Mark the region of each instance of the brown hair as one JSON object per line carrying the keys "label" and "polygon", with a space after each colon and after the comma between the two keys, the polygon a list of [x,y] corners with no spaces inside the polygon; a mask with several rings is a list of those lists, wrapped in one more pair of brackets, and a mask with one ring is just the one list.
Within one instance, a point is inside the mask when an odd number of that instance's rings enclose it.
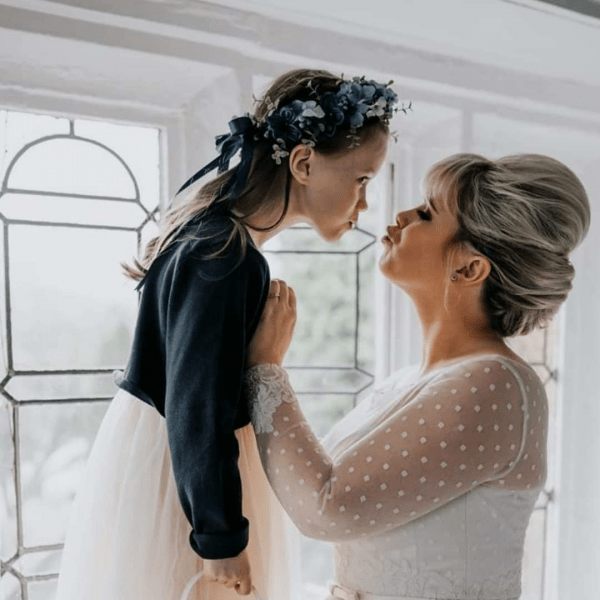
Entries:
{"label": "brown hair", "polygon": [[[202,214],[211,206],[219,204],[229,208],[228,215],[234,226],[230,236],[222,248],[205,258],[215,258],[237,239],[240,243],[242,261],[248,242],[247,226],[255,230],[270,231],[278,226],[287,214],[291,181],[288,158],[277,164],[272,157],[272,142],[265,140],[255,142],[254,154],[247,182],[239,196],[233,203],[229,202],[230,192],[220,195],[220,191],[235,173],[234,166],[205,184],[188,200],[173,206],[163,214],[161,221],[162,232],[148,242],[141,262],[133,257],[133,266],[121,263],[128,277],[137,281],[143,279],[153,261],[173,243],[195,238],[193,232],[188,236],[179,235],[192,218]],[[283,106],[295,100],[308,100],[312,98],[310,90],[315,89],[320,93],[337,90],[342,80],[329,72],[321,70],[298,69],[289,71],[279,76],[266,91],[262,99],[258,100],[254,112],[254,119],[259,123],[263,123],[274,106]],[[342,129],[333,137],[317,143],[314,150],[320,153],[331,155],[349,151],[351,146],[347,137],[350,129]],[[270,214],[275,210],[283,195],[284,205],[281,215],[273,225],[263,229],[250,226],[245,219],[262,209]],[[389,133],[388,126],[376,117],[371,117],[356,132],[360,143],[378,131]]]}
{"label": "brown hair", "polygon": [[424,178],[424,198],[445,197],[449,208],[457,215],[459,226],[456,236],[449,242],[447,265],[451,271],[453,253],[463,250],[488,256],[492,268],[483,288],[482,300],[491,328],[505,337],[527,334],[537,327],[545,328],[571,290],[575,272],[568,256],[585,238],[590,226],[590,205],[583,185],[574,173],[562,163],[550,157],[534,154],[507,156],[494,161],[475,154],[462,153],[453,155],[434,164]]}

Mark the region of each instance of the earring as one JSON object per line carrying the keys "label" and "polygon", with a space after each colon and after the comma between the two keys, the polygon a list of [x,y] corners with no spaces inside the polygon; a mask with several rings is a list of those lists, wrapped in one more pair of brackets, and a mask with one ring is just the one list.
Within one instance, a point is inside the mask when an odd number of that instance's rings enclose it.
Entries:
{"label": "earring", "polygon": [[452,282],[453,281],[456,281],[458,279],[458,275],[457,274],[453,274],[451,277]]}

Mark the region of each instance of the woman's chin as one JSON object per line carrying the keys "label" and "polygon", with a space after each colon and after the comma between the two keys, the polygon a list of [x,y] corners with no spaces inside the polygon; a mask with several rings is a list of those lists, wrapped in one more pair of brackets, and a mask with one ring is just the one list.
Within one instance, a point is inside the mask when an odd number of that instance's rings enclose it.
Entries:
{"label": "woman's chin", "polygon": [[393,262],[390,258],[388,252],[385,252],[380,258],[378,262],[378,267],[382,275],[389,281],[394,284],[398,285],[398,277],[393,268]]}

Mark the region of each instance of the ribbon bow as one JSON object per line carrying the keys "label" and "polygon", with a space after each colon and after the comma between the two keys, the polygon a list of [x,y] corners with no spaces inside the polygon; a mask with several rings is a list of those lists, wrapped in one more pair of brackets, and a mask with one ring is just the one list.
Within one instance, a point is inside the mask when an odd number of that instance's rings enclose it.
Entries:
{"label": "ribbon bow", "polygon": [[219,156],[198,171],[184,183],[177,193],[178,194],[208,173],[217,167],[219,175],[229,169],[229,162],[237,152],[241,149],[241,159],[236,168],[236,172],[221,191],[221,195],[229,191],[234,183],[235,183],[230,199],[235,199],[242,190],[247,180],[252,159],[254,147],[250,133],[254,132],[254,124],[249,116],[233,118],[229,123],[230,133],[220,135],[216,137],[216,146]]}

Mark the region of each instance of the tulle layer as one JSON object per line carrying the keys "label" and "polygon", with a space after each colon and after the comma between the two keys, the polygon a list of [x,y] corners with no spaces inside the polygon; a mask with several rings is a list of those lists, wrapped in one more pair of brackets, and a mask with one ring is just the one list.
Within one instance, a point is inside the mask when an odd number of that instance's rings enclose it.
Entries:
{"label": "tulle layer", "polygon": [[[203,568],[203,561],[191,548],[188,540],[191,527],[181,508],[172,470],[165,421],[155,409],[120,388],[113,399],[102,422],[90,454],[78,493],[75,499],[66,536],[55,600],[179,600],[189,580]],[[240,446],[239,466],[243,489],[243,514],[250,520],[250,536],[248,550],[254,585],[262,600],[291,600],[293,588],[298,585],[298,574],[294,566],[299,564],[299,550],[292,534],[293,526],[270,487],[262,468],[253,429],[251,424],[235,432]],[[242,598],[236,592],[221,585],[200,580],[188,596],[188,600],[229,600]]]}

